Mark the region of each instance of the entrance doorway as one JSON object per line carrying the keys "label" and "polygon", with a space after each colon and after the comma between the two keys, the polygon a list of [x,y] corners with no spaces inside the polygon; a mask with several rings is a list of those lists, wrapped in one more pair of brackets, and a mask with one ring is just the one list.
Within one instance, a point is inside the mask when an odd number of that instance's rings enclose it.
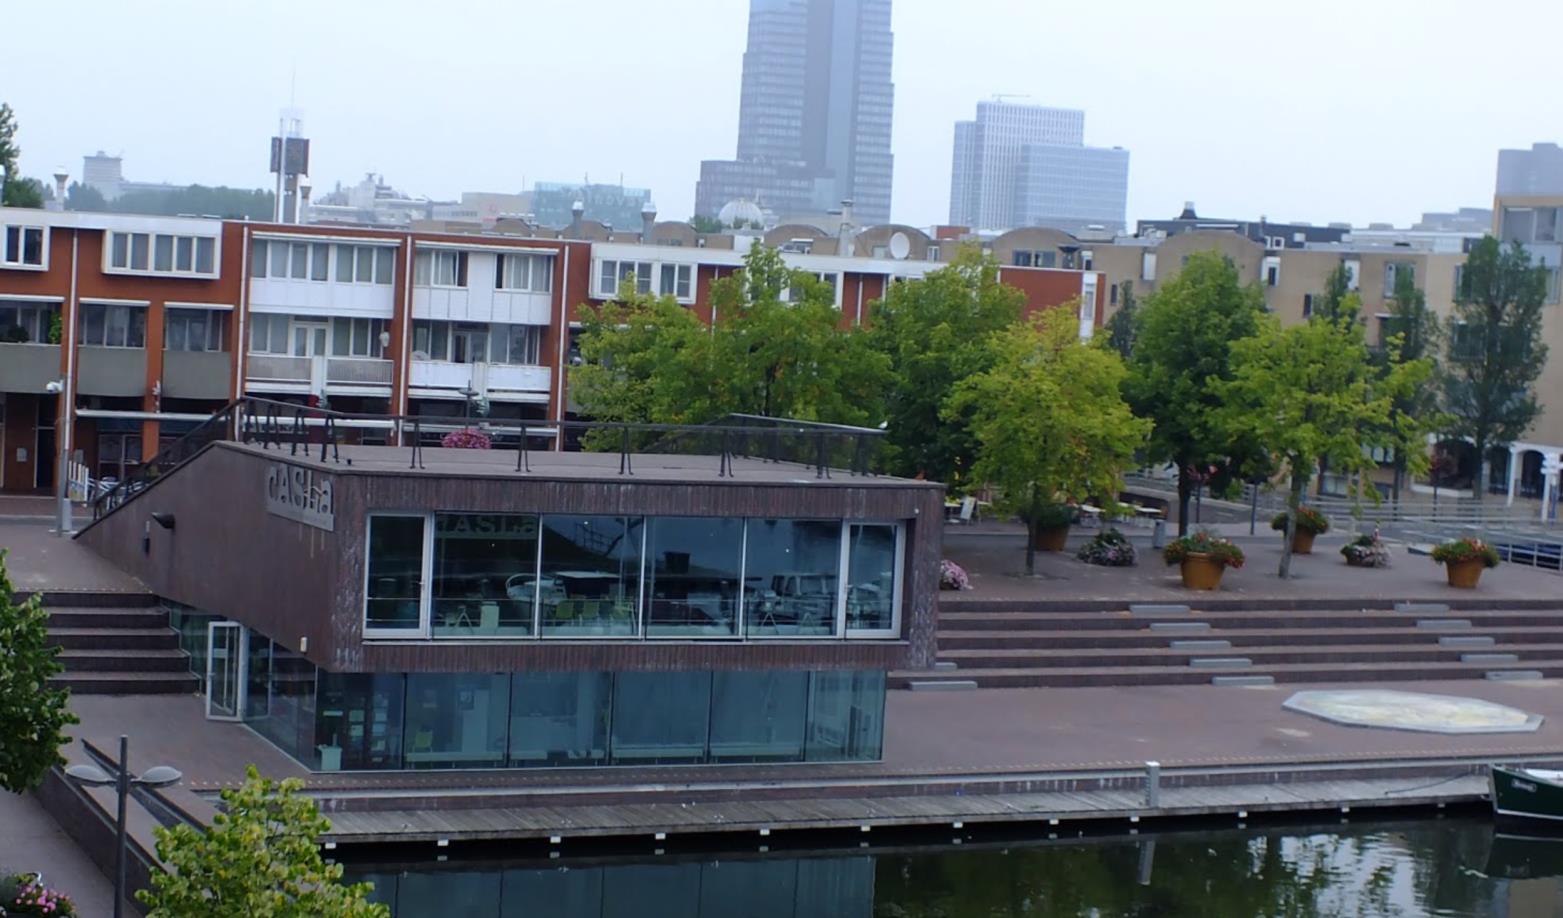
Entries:
{"label": "entrance doorway", "polygon": [[206,718],[214,720],[237,721],[241,719],[245,689],[246,650],[245,629],[237,622],[215,621],[208,624],[208,647],[206,681]]}

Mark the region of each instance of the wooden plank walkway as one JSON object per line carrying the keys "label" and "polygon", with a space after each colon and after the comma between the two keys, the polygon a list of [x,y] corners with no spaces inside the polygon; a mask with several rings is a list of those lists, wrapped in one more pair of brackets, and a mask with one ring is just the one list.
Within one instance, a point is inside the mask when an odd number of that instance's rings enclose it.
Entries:
{"label": "wooden plank walkway", "polygon": [[597,805],[347,811],[332,813],[332,830],[324,839],[342,845],[396,842],[617,837],[720,833],[821,831],[966,824],[1125,819],[1134,821],[1231,813],[1235,820],[1251,813],[1394,808],[1476,803],[1487,799],[1486,777],[1461,776],[1441,779],[1406,778],[1163,788],[1159,807],[1149,808],[1142,789],[949,796],[871,797]]}

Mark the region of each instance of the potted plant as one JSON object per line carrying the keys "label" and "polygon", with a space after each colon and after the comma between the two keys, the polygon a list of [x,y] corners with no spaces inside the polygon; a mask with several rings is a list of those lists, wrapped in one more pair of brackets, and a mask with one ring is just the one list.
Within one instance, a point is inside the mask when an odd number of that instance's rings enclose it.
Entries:
{"label": "potted plant", "polygon": [[1075,508],[1067,504],[1055,502],[1045,502],[1025,509],[1019,514],[1031,533],[1032,545],[1036,550],[1056,552],[1064,550],[1070,527],[1076,512]]}
{"label": "potted plant", "polygon": [[940,589],[957,591],[971,589],[967,572],[959,565],[952,561],[946,559],[941,561]]}
{"label": "potted plant", "polygon": [[489,435],[481,429],[469,427],[447,433],[441,438],[441,446],[445,448],[470,449],[490,449],[492,445]]}
{"label": "potted plant", "polygon": [[1199,590],[1213,590],[1218,587],[1225,568],[1241,568],[1246,558],[1241,549],[1229,539],[1219,537],[1205,530],[1173,540],[1162,552],[1167,565],[1179,564],[1184,587]]}
{"label": "potted plant", "polygon": [[[1311,554],[1313,544],[1316,536],[1328,532],[1330,525],[1327,517],[1319,511],[1302,504],[1298,509],[1296,529],[1293,541],[1293,552],[1297,554]],[[1284,534],[1287,528],[1288,512],[1284,510],[1272,519],[1271,528]]]}
{"label": "potted plant", "polygon": [[1340,551],[1349,566],[1373,568],[1389,567],[1390,561],[1389,550],[1376,531],[1372,535],[1365,534],[1360,536],[1343,546]]}
{"label": "potted plant", "polygon": [[1495,567],[1501,562],[1498,553],[1494,547],[1476,538],[1465,537],[1442,543],[1434,548],[1431,555],[1433,561],[1445,565],[1449,586],[1467,588],[1477,587],[1483,569]]}
{"label": "potted plant", "polygon": [[1079,549],[1077,556],[1084,563],[1106,566],[1133,566],[1136,562],[1136,551],[1131,542],[1117,529],[1113,528],[1097,534]]}

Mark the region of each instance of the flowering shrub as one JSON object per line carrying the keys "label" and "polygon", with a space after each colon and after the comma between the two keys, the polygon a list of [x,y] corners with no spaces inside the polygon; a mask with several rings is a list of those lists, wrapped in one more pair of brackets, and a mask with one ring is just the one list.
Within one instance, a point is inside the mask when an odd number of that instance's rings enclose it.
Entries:
{"label": "flowering shrub", "polygon": [[1196,554],[1209,556],[1212,560],[1233,568],[1241,568],[1245,560],[1244,552],[1230,540],[1215,535],[1207,531],[1200,531],[1188,536],[1173,540],[1166,547],[1163,552],[1164,559],[1168,565],[1179,564],[1190,556]]}
{"label": "flowering shrub", "polygon": [[[1330,527],[1328,519],[1323,513],[1303,504],[1298,509],[1297,531],[1317,535],[1328,532]],[[1271,527],[1274,531],[1284,532],[1287,525],[1288,512],[1283,511],[1272,518]]]}
{"label": "flowering shrub", "polygon": [[1485,568],[1495,568],[1500,562],[1499,554],[1495,548],[1481,540],[1470,537],[1465,537],[1440,544],[1433,549],[1430,557],[1437,563],[1444,564],[1475,560],[1480,560]]}
{"label": "flowering shrub", "polygon": [[6,882],[0,885],[0,916],[53,916],[57,918],[67,918],[78,915],[71,900],[63,894],[45,887],[35,875],[25,874],[6,878]]}
{"label": "flowering shrub", "polygon": [[941,567],[940,590],[966,590],[971,589],[968,576],[962,567],[949,560],[941,560]]}
{"label": "flowering shrub", "polygon": [[490,449],[492,445],[489,435],[483,431],[475,428],[466,428],[445,434],[441,440],[441,446],[446,448],[469,449]]}
{"label": "flowering shrub", "polygon": [[1134,546],[1121,532],[1114,528],[1100,533],[1081,546],[1077,554],[1078,558],[1086,563],[1107,566],[1132,566],[1136,564],[1136,552]]}
{"label": "flowering shrub", "polygon": [[1362,535],[1339,549],[1349,565],[1374,568],[1390,566],[1390,555],[1388,547],[1383,543],[1376,532],[1371,535]]}

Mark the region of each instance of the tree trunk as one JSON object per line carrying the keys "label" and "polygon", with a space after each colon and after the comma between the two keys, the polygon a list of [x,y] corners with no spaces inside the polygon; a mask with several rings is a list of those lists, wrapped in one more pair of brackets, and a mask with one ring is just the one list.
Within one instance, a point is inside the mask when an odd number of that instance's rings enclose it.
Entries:
{"label": "tree trunk", "polygon": [[1290,565],[1293,552],[1293,543],[1296,533],[1299,509],[1302,502],[1302,496],[1307,484],[1308,476],[1306,472],[1299,470],[1294,464],[1288,498],[1288,509],[1283,548],[1280,561],[1278,575],[1283,580],[1289,578]]}
{"label": "tree trunk", "polygon": [[1040,510],[1040,501],[1035,488],[1033,486],[1031,498],[1031,511],[1028,516],[1027,522],[1026,549],[1026,573],[1028,577],[1034,575],[1035,544],[1038,528],[1038,521]]}
{"label": "tree trunk", "polygon": [[1189,528],[1188,524],[1191,490],[1186,469],[1180,465],[1178,476],[1178,537],[1187,536]]}
{"label": "tree trunk", "polygon": [[1482,503],[1487,486],[1488,474],[1488,468],[1487,445],[1485,436],[1479,435],[1475,438],[1476,460],[1476,479],[1473,483],[1473,500],[1478,506]]}
{"label": "tree trunk", "polygon": [[1393,463],[1392,502],[1398,514],[1401,486],[1406,468],[1406,462],[1401,451],[1397,447],[1396,457]]}

